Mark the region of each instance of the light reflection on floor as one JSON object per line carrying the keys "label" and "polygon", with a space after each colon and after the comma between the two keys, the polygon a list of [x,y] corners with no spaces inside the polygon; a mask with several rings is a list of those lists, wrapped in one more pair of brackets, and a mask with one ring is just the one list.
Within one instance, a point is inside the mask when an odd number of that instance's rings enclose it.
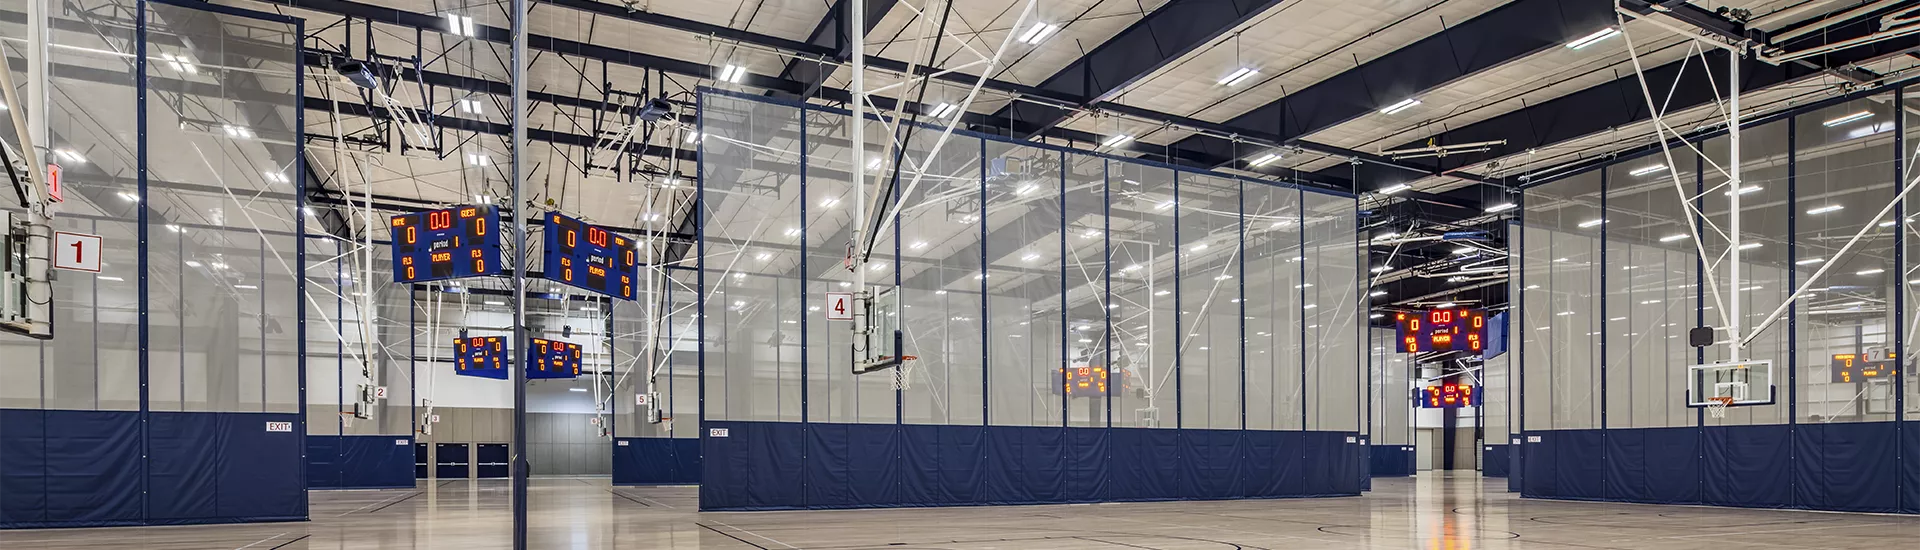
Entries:
{"label": "light reflection on floor", "polygon": [[[792,512],[698,513],[696,487],[611,487],[605,478],[537,478],[529,495],[535,519],[530,528],[533,549],[560,549],[987,550],[1026,549],[1090,550],[1315,549],[1357,548],[1431,550],[1579,549],[1818,548],[1920,548],[1920,517],[1575,502],[1520,499],[1505,491],[1505,481],[1466,473],[1376,480],[1366,497]],[[503,481],[441,482],[415,490],[314,492],[311,523],[0,532],[0,548],[7,550],[186,549],[311,550],[508,549],[508,495]]]}

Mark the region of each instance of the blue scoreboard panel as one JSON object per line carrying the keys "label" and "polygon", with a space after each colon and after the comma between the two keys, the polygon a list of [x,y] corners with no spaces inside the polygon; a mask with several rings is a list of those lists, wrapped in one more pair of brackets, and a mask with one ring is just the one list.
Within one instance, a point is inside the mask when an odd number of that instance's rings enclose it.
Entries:
{"label": "blue scoreboard panel", "polygon": [[1474,386],[1465,384],[1440,384],[1421,388],[1416,399],[1419,403],[1419,408],[1452,408],[1471,407],[1479,405],[1478,389]]}
{"label": "blue scoreboard panel", "polygon": [[527,378],[534,379],[575,378],[579,375],[581,366],[581,345],[537,338],[532,338],[527,356]]}
{"label": "blue scoreboard panel", "polygon": [[401,283],[421,282],[495,275],[500,272],[501,241],[497,231],[501,220],[497,206],[460,206],[451,208],[392,216],[390,222],[392,253],[395,263],[395,281]]}
{"label": "blue scoreboard panel", "polygon": [[1830,367],[1830,383],[1851,383],[1874,379],[1891,379],[1897,374],[1898,364],[1897,353],[1889,352],[1886,360],[1872,361],[1862,355],[1850,353],[1832,355]]}
{"label": "blue scoreboard panel", "polygon": [[1120,391],[1131,386],[1127,371],[1111,372],[1103,365],[1081,363],[1072,367],[1057,369],[1059,376],[1055,377],[1052,394],[1071,397],[1110,396],[1119,395]]}
{"label": "blue scoreboard panel", "polygon": [[555,212],[548,212],[546,223],[544,274],[545,278],[581,288],[628,300],[635,300],[635,282],[637,278],[637,243],[633,239],[604,230]]}
{"label": "blue scoreboard panel", "polygon": [[508,359],[503,337],[471,337],[455,339],[455,362],[457,375],[481,377],[505,380],[508,376]]}
{"label": "blue scoreboard panel", "polygon": [[1484,310],[1468,309],[1438,309],[1423,313],[1396,313],[1396,347],[1399,352],[1410,353],[1458,350],[1478,354],[1485,350],[1487,319]]}

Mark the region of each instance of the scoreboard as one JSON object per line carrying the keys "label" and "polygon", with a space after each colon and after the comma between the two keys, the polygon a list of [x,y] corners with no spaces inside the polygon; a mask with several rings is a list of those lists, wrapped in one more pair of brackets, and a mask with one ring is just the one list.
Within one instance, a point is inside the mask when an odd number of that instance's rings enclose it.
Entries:
{"label": "scoreboard", "polygon": [[471,337],[455,339],[455,357],[456,375],[471,376],[504,380],[508,377],[507,365],[508,360],[503,337]]}
{"label": "scoreboard", "polygon": [[573,286],[628,300],[635,300],[635,282],[637,278],[637,243],[631,238],[609,232],[555,212],[549,212],[546,221],[544,268],[545,278]]}
{"label": "scoreboard", "polygon": [[537,338],[532,338],[530,344],[530,350],[527,354],[527,378],[532,379],[575,378],[579,375],[581,366],[581,345]]}
{"label": "scoreboard", "polygon": [[1103,365],[1078,364],[1072,367],[1057,369],[1058,374],[1053,389],[1054,394],[1069,397],[1112,396],[1128,385],[1129,380],[1125,371],[1112,373]]}
{"label": "scoreboard", "polygon": [[501,241],[498,232],[500,217],[498,206],[461,206],[445,209],[397,215],[390,218],[392,253],[395,263],[395,280],[399,284],[495,275],[500,272]]}
{"label": "scoreboard", "polygon": [[1876,361],[1869,357],[1857,354],[1832,354],[1830,369],[1832,383],[1848,383],[1864,381],[1872,379],[1892,379],[1897,373],[1898,362],[1896,353],[1889,352],[1886,359]]}
{"label": "scoreboard", "polygon": [[1486,346],[1486,315],[1484,310],[1472,309],[1438,309],[1423,313],[1396,313],[1396,349],[1403,353],[1411,353],[1437,351],[1465,351],[1477,354],[1483,352]]}
{"label": "scoreboard", "polygon": [[1478,392],[1475,386],[1464,384],[1440,384],[1423,387],[1419,390],[1419,394],[1416,398],[1420,408],[1457,408],[1479,406]]}

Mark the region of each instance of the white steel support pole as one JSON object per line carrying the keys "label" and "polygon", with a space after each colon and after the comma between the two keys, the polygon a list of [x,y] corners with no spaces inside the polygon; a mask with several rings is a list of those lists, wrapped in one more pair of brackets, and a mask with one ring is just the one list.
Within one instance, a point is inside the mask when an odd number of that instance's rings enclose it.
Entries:
{"label": "white steel support pole", "polygon": [[[865,18],[866,0],[852,0],[847,3],[849,27],[848,32],[852,66],[851,85],[851,114],[850,127],[852,172],[855,192],[851,254],[856,256],[851,260],[854,279],[854,291],[864,296],[866,292],[865,262],[866,208],[866,161],[864,132],[867,97],[864,56]],[[856,323],[856,330],[864,330],[866,326]],[[855,361],[864,359],[856,356]]]}
{"label": "white steel support pole", "polygon": [[527,550],[528,546],[528,477],[526,412],[527,386],[525,359],[529,351],[526,327],[527,224],[523,191],[528,172],[525,149],[527,100],[526,77],[530,61],[527,56],[528,31],[527,26],[528,0],[511,0],[511,114],[510,153],[512,181],[510,220],[513,240],[511,289],[512,295],[512,349],[516,350],[510,365],[514,405],[512,424],[510,471],[511,479],[512,544],[513,550]]}
{"label": "white steel support pole", "polygon": [[1741,164],[1741,137],[1740,74],[1741,58],[1746,48],[1744,43],[1729,52],[1729,131],[1730,153],[1729,165],[1730,213],[1730,287],[1733,295],[1728,305],[1729,309],[1730,361],[1739,361],[1743,359],[1742,304],[1745,298],[1745,292],[1741,285],[1741,248],[1742,244],[1741,227]]}
{"label": "white steel support pole", "polygon": [[28,0],[27,83],[27,103],[23,106],[15,101],[11,79],[6,80],[7,94],[16,128],[24,121],[28,138],[22,143],[21,151],[33,180],[29,194],[28,215],[31,225],[27,231],[26,272],[30,278],[27,282],[23,311],[28,320],[28,334],[34,338],[52,339],[52,291],[50,256],[52,244],[52,207],[47,168],[41,149],[51,154],[49,135],[50,115],[48,98],[49,36],[52,0]]}

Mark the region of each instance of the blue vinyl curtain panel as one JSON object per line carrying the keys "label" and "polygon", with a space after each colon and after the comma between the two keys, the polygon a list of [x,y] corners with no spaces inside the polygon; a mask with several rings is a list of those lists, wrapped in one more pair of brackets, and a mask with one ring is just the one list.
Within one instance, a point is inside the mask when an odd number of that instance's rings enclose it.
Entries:
{"label": "blue vinyl curtain panel", "polygon": [[[1361,436],[1366,404],[1358,240],[1354,197],[956,131],[935,155],[938,126],[889,136],[908,154],[869,145],[869,166],[852,167],[845,111],[705,89],[700,96],[697,280],[701,423],[697,463],[703,510],[843,508],[1354,495],[1369,472]],[[855,186],[863,180],[906,206],[874,230],[872,263],[862,265],[870,288],[898,287],[905,355],[913,356],[897,390],[894,370],[853,376],[850,326],[821,312],[827,293],[855,291],[847,261]],[[634,440],[628,455],[684,456],[684,450]],[[904,159],[925,173],[916,183],[912,170],[890,170]],[[888,136],[889,128],[874,120],[866,133]],[[888,213],[869,212],[871,225]]]}
{"label": "blue vinyl curtain panel", "polygon": [[[306,520],[304,443],[304,280],[300,274],[303,194],[296,191],[305,169],[301,148],[301,19],[196,2],[91,0],[53,17],[107,34],[68,32],[74,26],[53,24],[53,47],[51,88],[49,149],[60,151],[68,197],[55,217],[56,229],[101,235],[107,244],[101,274],[65,273],[55,284],[55,339],[43,342],[0,336],[8,358],[3,373],[15,391],[0,400],[0,528],[88,527]],[[214,74],[151,61],[163,52],[206,65],[254,67],[216,91],[191,85]],[[249,125],[249,135],[186,132],[187,120],[223,120]],[[224,34],[230,24],[244,24],[258,32],[242,41]],[[115,82],[94,68],[129,76]],[[133,49],[129,55],[101,54],[116,47]],[[243,212],[254,213],[272,219],[254,224]],[[197,164],[157,160],[201,158]],[[85,97],[85,103],[69,103],[61,97]],[[183,102],[185,93],[207,96]],[[231,216],[195,214],[211,210]]]}
{"label": "blue vinyl curtain panel", "polygon": [[[1916,389],[1902,376],[1851,367],[1877,348],[1895,353],[1891,370],[1906,371],[1915,282],[1909,276],[1915,227],[1907,202],[1895,203],[1884,218],[1876,218],[1913,176],[1906,166],[1912,147],[1913,115],[1877,104],[1899,105],[1908,92],[1898,87],[1866,90],[1755,121],[1743,128],[1743,178],[1737,189],[1711,166],[1729,158],[1724,131],[1693,137],[1705,159],[1677,144],[1671,162],[1656,147],[1593,171],[1531,184],[1522,196],[1519,266],[1512,284],[1520,289],[1514,323],[1520,445],[1511,447],[1514,483],[1527,497],[1920,514],[1920,438],[1907,422]],[[1727,295],[1726,266],[1711,263],[1726,253],[1728,240],[1703,227],[1705,259],[1685,235],[1685,217],[1726,228],[1732,192],[1742,195],[1742,330],[1748,332],[1799,287],[1810,289],[1753,339],[1745,358],[1773,360],[1773,404],[1731,408],[1724,419],[1684,405],[1686,365],[1722,361],[1726,346],[1702,350],[1684,346],[1687,328],[1725,325],[1709,284]],[[1698,213],[1672,198],[1675,176]],[[1664,194],[1649,194],[1649,176],[1657,174]],[[1857,233],[1863,238],[1844,256],[1838,250]]]}

